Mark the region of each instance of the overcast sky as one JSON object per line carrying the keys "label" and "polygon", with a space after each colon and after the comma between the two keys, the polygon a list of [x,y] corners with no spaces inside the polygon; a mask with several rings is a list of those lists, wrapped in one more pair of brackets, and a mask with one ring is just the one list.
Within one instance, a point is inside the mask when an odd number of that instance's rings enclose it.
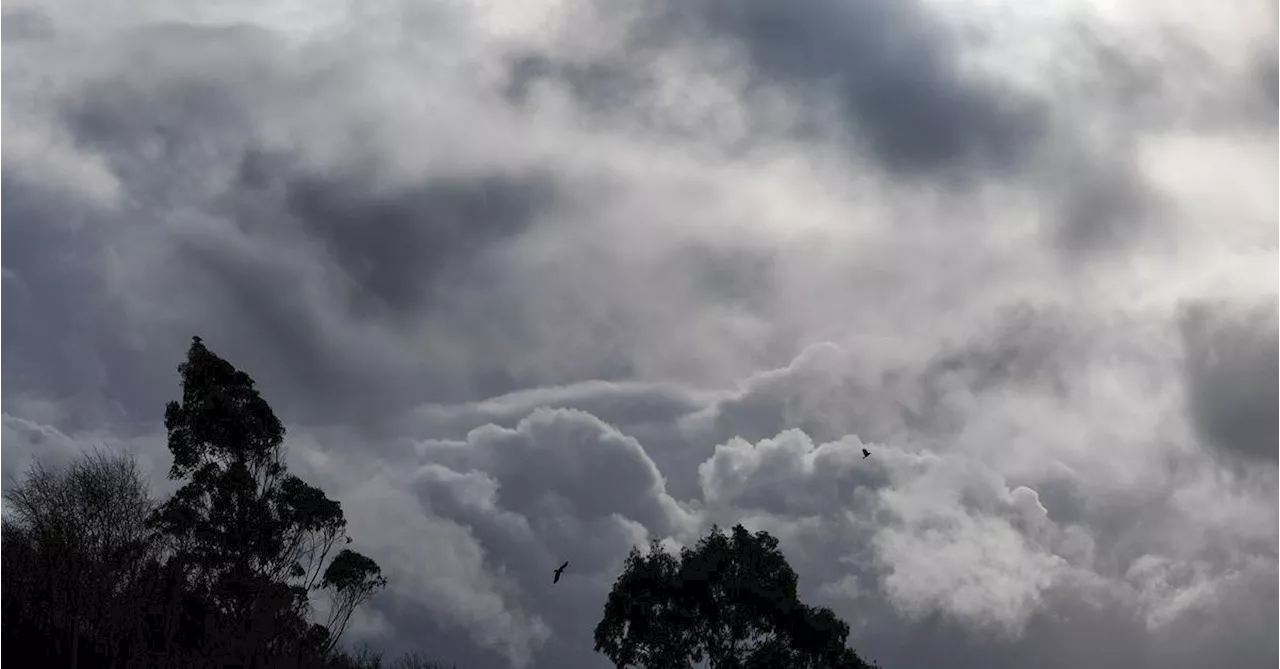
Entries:
{"label": "overcast sky", "polygon": [[[161,492],[169,488],[161,418],[192,334],[251,375],[287,426],[290,467],[343,503],[357,547],[381,563],[391,584],[355,621],[349,636],[394,651],[414,647],[465,669],[605,668],[590,638],[627,549],[656,537],[687,546],[717,521],[778,535],[807,602],[830,607],[851,624],[853,647],[886,668],[1269,668],[1277,665],[1277,16],[1274,1],[722,0],[319,1],[10,0],[3,8],[3,474],[17,477],[35,454],[61,460],[81,447],[107,443],[136,453]],[[552,587],[550,570],[567,559],[565,579]]]}

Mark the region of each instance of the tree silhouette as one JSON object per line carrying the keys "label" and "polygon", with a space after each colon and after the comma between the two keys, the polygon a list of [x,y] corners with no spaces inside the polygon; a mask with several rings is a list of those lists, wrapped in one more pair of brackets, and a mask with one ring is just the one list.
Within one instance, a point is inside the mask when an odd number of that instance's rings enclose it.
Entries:
{"label": "tree silhouette", "polygon": [[81,648],[103,649],[132,638],[126,594],[137,586],[153,547],[144,524],[153,505],[146,483],[132,458],[99,450],[86,454],[63,469],[53,469],[36,459],[23,482],[12,485],[3,493],[7,504],[0,542],[3,548],[5,639],[29,645],[36,636],[51,640],[47,655],[65,657],[72,666],[78,666]]}
{"label": "tree silhouette", "polygon": [[[213,609],[209,651],[214,657],[248,666],[277,665],[287,657],[296,658],[300,641],[322,639],[323,649],[333,648],[353,610],[386,583],[375,561],[346,549],[324,570],[325,561],[336,544],[346,538],[346,522],[339,503],[287,472],[283,459],[284,427],[255,388],[250,377],[207,349],[198,337],[193,339],[185,362],[178,367],[182,377],[182,400],[168,403],[165,414],[169,448],[174,459],[169,478],[187,481],[153,516],[150,524],[169,540],[170,558],[193,588]],[[309,592],[320,589],[331,589],[335,604],[333,627],[305,624],[310,609]]]}
{"label": "tree silhouette", "polygon": [[828,609],[806,606],[797,599],[797,577],[781,553],[776,539],[763,531],[752,534],[737,524],[727,536],[716,527],[693,548],[682,549],[678,560],[654,541],[647,555],[633,548],[606,602],[603,617],[594,632],[595,646],[620,668],[671,669],[691,667],[704,661],[712,669],[857,669],[869,666],[845,645],[849,628]]}
{"label": "tree silhouette", "polygon": [[[337,645],[353,610],[387,584],[374,560],[350,550],[333,550],[350,542],[340,504],[286,471],[283,462],[283,427],[254,388],[252,380],[194,340],[181,370],[183,383],[182,401],[169,403],[165,416],[174,460],[170,475],[185,485],[158,507],[132,457],[95,450],[59,469],[37,459],[21,482],[6,482],[0,544],[2,617],[0,638],[28,664],[86,669],[201,668],[358,669],[438,667],[414,652],[384,666],[380,652],[349,653]],[[308,594],[327,591],[333,603],[326,624],[312,624]]]}

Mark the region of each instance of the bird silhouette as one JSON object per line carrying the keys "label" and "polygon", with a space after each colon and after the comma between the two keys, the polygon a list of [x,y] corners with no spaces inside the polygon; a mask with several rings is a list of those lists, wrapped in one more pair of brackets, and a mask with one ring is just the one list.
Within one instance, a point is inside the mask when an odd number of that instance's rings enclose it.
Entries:
{"label": "bird silhouette", "polygon": [[870,453],[866,448],[862,449],[863,459],[865,459],[869,457]]}
{"label": "bird silhouette", "polygon": [[554,571],[553,584],[558,582],[560,580],[562,573],[569,563],[567,561]]}

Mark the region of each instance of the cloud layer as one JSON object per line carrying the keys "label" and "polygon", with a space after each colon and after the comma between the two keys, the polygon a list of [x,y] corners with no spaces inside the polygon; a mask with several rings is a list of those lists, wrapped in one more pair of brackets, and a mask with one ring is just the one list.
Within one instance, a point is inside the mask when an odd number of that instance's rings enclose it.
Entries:
{"label": "cloud layer", "polygon": [[[849,620],[856,649],[886,667],[1263,667],[1277,664],[1277,271],[1275,7],[1241,0],[1205,16],[1195,3],[1043,3],[862,0],[659,2],[628,9],[588,0],[518,3],[224,3],[198,12],[164,3],[8,2],[4,10],[3,249],[4,475],[17,476],[35,454],[58,459],[100,442],[135,451],[165,491],[161,407],[176,391],[175,367],[192,333],[253,376],[289,427],[290,466],[343,502],[357,542],[384,567],[392,587],[353,622],[352,635],[473,667],[598,667],[590,635],[627,550],[654,538],[687,546],[714,524],[743,523],[778,535],[806,597]],[[568,558],[567,578],[552,588],[549,570]]]}

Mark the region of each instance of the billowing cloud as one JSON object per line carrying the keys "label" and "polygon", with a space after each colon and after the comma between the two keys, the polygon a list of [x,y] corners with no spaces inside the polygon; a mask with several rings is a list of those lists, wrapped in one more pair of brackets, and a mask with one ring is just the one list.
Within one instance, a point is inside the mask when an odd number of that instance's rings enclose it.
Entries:
{"label": "billowing cloud", "polygon": [[[4,474],[17,476],[35,455],[64,460],[78,448],[104,444],[138,453],[161,492],[169,487],[160,416],[191,334],[251,374],[288,426],[291,467],[343,502],[355,538],[392,582],[353,623],[352,636],[474,667],[596,667],[590,634],[628,548],[655,539],[686,546],[714,524],[743,523],[778,535],[808,601],[832,607],[851,624],[854,647],[885,666],[1256,667],[1276,665],[1277,504],[1275,12],[1268,3],[1232,2],[1209,14],[1164,2],[1071,3],[703,0],[624,8],[593,0],[519,3],[223,3],[200,12],[169,3],[110,4],[66,0],[4,7],[3,252]],[[549,570],[567,559],[566,578],[552,587]]]}

